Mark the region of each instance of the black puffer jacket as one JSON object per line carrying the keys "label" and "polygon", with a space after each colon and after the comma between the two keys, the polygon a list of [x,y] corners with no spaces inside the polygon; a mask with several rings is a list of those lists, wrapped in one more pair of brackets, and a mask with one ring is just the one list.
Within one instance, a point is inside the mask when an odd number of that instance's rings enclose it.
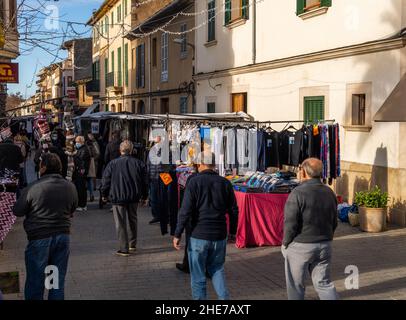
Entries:
{"label": "black puffer jacket", "polygon": [[105,197],[109,197],[113,204],[122,204],[137,203],[142,199],[146,199],[148,195],[147,171],[144,163],[137,159],[130,156],[123,156],[110,162],[107,166],[103,174],[102,191],[102,195]]}
{"label": "black puffer jacket", "polygon": [[67,181],[59,174],[50,174],[44,176],[39,180],[30,185],[22,191],[22,193],[15,205],[13,210],[15,215],[21,217],[25,216],[24,226],[29,240],[35,240],[47,238],[51,236],[65,233],[69,233],[71,224],[71,214],[75,211],[78,204],[78,197],[76,189],[72,183]]}
{"label": "black puffer jacket", "polygon": [[78,178],[86,178],[88,174],[89,171],[91,158],[89,150],[87,146],[83,145],[80,149],[78,149],[76,154],[74,158],[75,169],[74,171],[73,178],[74,180]]}

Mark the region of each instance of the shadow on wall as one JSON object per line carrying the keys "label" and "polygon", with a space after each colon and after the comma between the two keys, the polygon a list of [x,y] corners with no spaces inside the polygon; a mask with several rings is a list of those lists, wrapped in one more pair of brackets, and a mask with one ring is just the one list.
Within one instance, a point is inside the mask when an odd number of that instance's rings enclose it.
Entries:
{"label": "shadow on wall", "polygon": [[371,177],[370,186],[371,189],[377,186],[384,192],[388,192],[388,152],[386,146],[385,148],[381,143],[381,147],[377,148]]}

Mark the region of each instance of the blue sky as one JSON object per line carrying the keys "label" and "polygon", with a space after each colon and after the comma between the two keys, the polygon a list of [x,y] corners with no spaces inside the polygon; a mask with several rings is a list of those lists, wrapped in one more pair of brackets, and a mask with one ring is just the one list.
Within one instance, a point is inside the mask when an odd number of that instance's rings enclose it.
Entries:
{"label": "blue sky", "polygon": [[[19,64],[20,80],[19,84],[8,84],[9,93],[21,92],[24,97],[28,97],[34,94],[36,90],[35,75],[41,68],[48,65],[54,61],[56,58],[40,48],[36,48],[28,55],[22,55],[16,60]],[[59,11],[60,20],[86,23],[89,19],[94,9],[98,9],[104,0],[66,0],[52,1],[52,0],[48,3],[58,7]],[[91,36],[90,28],[85,28],[84,26],[74,25],[74,30],[81,33],[89,29],[88,36]],[[38,0],[26,0],[28,4],[36,8],[38,7]],[[60,28],[66,29],[67,24],[63,22],[60,22]],[[61,51],[58,56],[65,57],[65,52]],[[58,39],[54,42],[59,45],[62,40]],[[20,4],[21,0],[16,1]],[[42,27],[46,30],[45,25]]]}

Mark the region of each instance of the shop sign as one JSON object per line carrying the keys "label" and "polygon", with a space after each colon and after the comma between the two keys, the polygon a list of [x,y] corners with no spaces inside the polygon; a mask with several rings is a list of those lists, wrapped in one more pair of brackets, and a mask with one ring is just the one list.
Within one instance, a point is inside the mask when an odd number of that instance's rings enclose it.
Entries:
{"label": "shop sign", "polygon": [[77,95],[76,94],[76,88],[74,87],[68,87],[67,90],[67,95],[69,99],[76,99]]}
{"label": "shop sign", "polygon": [[0,83],[19,83],[19,73],[18,64],[16,63],[11,63],[4,62],[0,63]]}

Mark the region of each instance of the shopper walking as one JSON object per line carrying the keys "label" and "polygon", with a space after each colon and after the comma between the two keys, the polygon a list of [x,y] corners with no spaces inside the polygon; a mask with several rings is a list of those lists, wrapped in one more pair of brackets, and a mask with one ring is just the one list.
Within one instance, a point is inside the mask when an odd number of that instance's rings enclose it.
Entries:
{"label": "shopper walking", "polygon": [[334,233],[337,226],[337,197],[329,187],[322,184],[321,180],[323,165],[319,159],[310,158],[304,161],[300,169],[301,184],[291,193],[285,207],[284,237],[282,250],[285,260],[285,269],[288,300],[303,300],[305,295],[305,276],[309,271],[315,288],[321,300],[338,300],[336,289],[330,278],[330,272],[332,252],[332,242]]}
{"label": "shopper walking", "polygon": [[[116,255],[124,256],[128,256],[130,252],[136,251],[137,241],[137,209],[140,201],[146,201],[148,195],[147,174],[145,164],[139,160],[131,156],[133,149],[133,144],[127,140],[121,143],[120,148],[121,157],[110,162],[107,166],[104,173],[102,183],[102,195],[105,202],[108,196],[113,204],[113,211],[119,243],[119,249]],[[127,220],[129,225],[130,235],[127,231]]]}
{"label": "shopper walking", "polygon": [[12,139],[8,139],[0,143],[0,171],[5,170],[9,170],[14,171],[18,173],[20,170],[20,166],[24,161],[24,157],[21,151],[20,147],[14,144]]}
{"label": "shopper walking", "polygon": [[85,140],[83,136],[78,136],[75,140],[76,144],[75,145],[77,152],[74,158],[74,164],[73,181],[76,187],[78,193],[79,201],[77,211],[82,212],[87,212],[87,177],[89,172],[90,162],[90,153],[85,143]]}
{"label": "shopper walking", "polygon": [[93,135],[94,134],[89,133],[88,136],[88,140],[87,138],[86,144],[89,150],[91,159],[90,160],[89,172],[87,178],[87,188],[89,192],[90,198],[90,202],[94,202],[94,191],[96,188],[97,166],[99,160],[100,154],[100,149],[98,143]]}
{"label": "shopper walking", "polygon": [[112,133],[112,139],[107,145],[105,152],[104,162],[106,167],[108,165],[110,161],[114,160],[120,157],[120,148],[121,140],[120,135],[121,137],[120,131],[116,131]]}
{"label": "shopper walking", "polygon": [[21,195],[14,207],[14,215],[21,217],[25,216],[24,226],[29,242],[25,254],[26,271],[25,300],[43,300],[44,296],[45,273],[47,266],[56,266],[58,271],[58,278],[53,283],[58,282],[57,288],[49,288],[48,300],[64,300],[64,284],[68,263],[70,244],[69,236],[71,224],[71,217],[78,204],[78,196],[74,185],[64,179],[61,175],[62,165],[57,155],[48,152],[41,157],[40,168],[40,179],[23,190]]}
{"label": "shopper walking", "polygon": [[227,236],[227,229],[226,214],[230,213],[230,234],[235,235],[238,217],[238,209],[232,185],[228,180],[218,175],[215,171],[215,155],[210,153],[202,159],[198,169],[199,173],[189,181],[187,186],[179,215],[179,219],[173,242],[175,249],[180,250],[181,236],[188,222],[191,222],[192,231],[188,250],[192,292],[193,299],[198,300],[207,299],[206,284],[206,273],[212,279],[213,285],[219,299],[225,300],[229,299],[229,293],[226,284],[224,267],[226,254]]}

